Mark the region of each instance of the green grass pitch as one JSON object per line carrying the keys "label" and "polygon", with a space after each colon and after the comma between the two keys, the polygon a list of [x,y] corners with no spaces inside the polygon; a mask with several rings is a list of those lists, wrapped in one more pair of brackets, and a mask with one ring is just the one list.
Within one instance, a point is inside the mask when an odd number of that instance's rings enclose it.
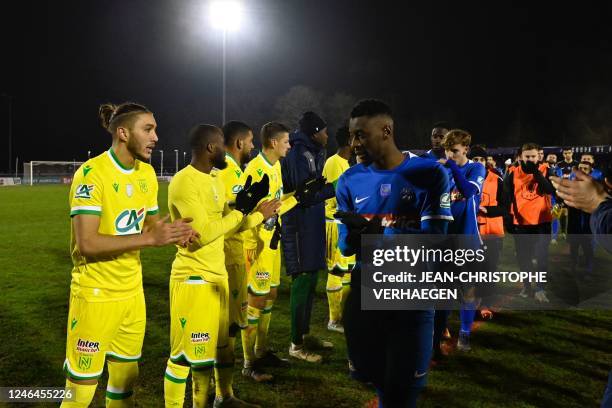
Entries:
{"label": "green grass pitch", "polygon": [[[448,363],[433,370],[429,377],[429,385],[419,403],[424,407],[598,407],[612,363],[612,311],[557,311],[553,312],[504,312],[480,327],[473,337],[473,351],[468,354],[453,354]],[[65,337],[71,264],[69,247],[68,186],[0,187],[1,240],[0,253],[2,278],[0,282],[0,386],[64,386],[62,368],[65,352]],[[344,336],[326,331],[327,303],[324,287],[326,275],[321,273],[313,319],[313,334],[333,341],[336,347],[319,366],[295,361],[288,370],[272,370],[276,378],[272,384],[255,384],[242,378],[237,369],[234,387],[238,396],[266,407],[361,407],[374,396],[374,391],[348,378]],[[146,249],[142,253],[145,294],[147,303],[147,329],[137,388],[137,405],[141,407],[163,407],[163,375],[169,350],[168,280],[174,248]],[[271,346],[286,357],[289,340],[289,279],[283,276],[278,300],[273,311],[270,336]],[[104,375],[92,406],[104,406]],[[161,184],[159,199],[160,207],[165,214],[167,185]],[[455,334],[458,326],[456,319],[450,323]],[[190,406],[189,396],[185,406]]]}

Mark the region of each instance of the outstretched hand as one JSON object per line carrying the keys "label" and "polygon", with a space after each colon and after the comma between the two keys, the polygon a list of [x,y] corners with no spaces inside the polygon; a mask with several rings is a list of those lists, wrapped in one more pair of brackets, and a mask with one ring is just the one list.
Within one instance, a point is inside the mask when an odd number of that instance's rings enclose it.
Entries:
{"label": "outstretched hand", "polygon": [[318,192],[322,190],[327,183],[326,177],[316,177],[304,181],[297,186],[295,193],[295,197],[300,204],[305,204],[313,200]]}
{"label": "outstretched hand", "polygon": [[550,178],[551,182],[556,190],[556,194],[563,199],[565,204],[569,206],[586,212],[591,213],[609,196],[606,192],[604,186],[600,183],[594,180],[588,175],[579,170],[576,170],[574,180],[552,176]]}

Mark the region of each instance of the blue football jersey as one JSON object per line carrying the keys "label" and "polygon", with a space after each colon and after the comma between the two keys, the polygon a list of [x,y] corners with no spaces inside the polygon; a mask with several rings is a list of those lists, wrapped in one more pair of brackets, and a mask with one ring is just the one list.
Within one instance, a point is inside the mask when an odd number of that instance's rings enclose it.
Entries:
{"label": "blue football jersey", "polygon": [[474,234],[479,235],[479,230],[477,221],[477,217],[480,201],[480,196],[482,192],[482,185],[486,176],[486,169],[482,164],[470,161],[462,166],[458,166],[460,172],[470,184],[471,183],[478,188],[478,192],[471,197],[467,198],[460,192],[454,179],[451,170],[447,168],[449,179],[451,209],[453,220],[448,229],[449,234]]}
{"label": "blue football jersey", "polygon": [[[402,164],[391,170],[378,170],[373,165],[367,166],[358,164],[348,169],[339,179],[336,190],[337,207],[338,211],[345,211],[357,213],[368,219],[377,216],[382,217],[385,234],[420,232],[428,232],[425,226],[427,220],[452,220],[450,208],[449,181],[445,169],[439,163],[418,157],[408,152]],[[415,228],[408,230],[399,230],[393,227],[393,223],[399,217],[405,218],[415,222]],[[347,231],[345,225],[339,224],[339,240],[343,242],[346,237]]]}

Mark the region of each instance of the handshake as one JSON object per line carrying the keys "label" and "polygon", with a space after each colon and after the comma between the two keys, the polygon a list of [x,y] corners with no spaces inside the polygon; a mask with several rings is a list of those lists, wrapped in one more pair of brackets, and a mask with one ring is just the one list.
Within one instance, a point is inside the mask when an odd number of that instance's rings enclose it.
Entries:
{"label": "handshake", "polygon": [[[252,177],[248,176],[242,190],[237,193],[235,203],[235,209],[246,215],[253,211],[261,200],[269,195],[270,184],[268,175],[266,173],[259,182],[252,183]],[[313,204],[317,194],[328,184],[324,177],[316,177],[304,181],[297,186],[294,196],[299,203],[307,206]]]}
{"label": "handshake", "polygon": [[339,211],[334,214],[334,218],[338,219],[346,226],[348,233],[345,239],[348,246],[359,252],[361,245],[361,234],[382,234],[384,230],[382,224],[382,220],[380,217],[376,216],[369,220],[359,214],[351,212]]}

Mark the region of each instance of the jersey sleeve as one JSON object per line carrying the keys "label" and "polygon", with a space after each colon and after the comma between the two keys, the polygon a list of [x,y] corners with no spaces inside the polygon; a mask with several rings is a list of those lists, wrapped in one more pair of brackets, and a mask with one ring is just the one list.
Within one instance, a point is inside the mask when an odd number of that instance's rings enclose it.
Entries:
{"label": "jersey sleeve", "polygon": [[441,220],[452,221],[453,219],[450,206],[449,179],[448,173],[442,165],[433,161],[425,161],[427,167],[429,165],[427,185],[423,186],[427,189],[421,212],[421,221],[434,220]]}
{"label": "jersey sleeve", "polygon": [[100,173],[97,169],[92,167],[85,163],[74,175],[70,191],[69,201],[71,217],[82,214],[101,215],[103,210],[103,181]]}
{"label": "jersey sleeve", "polygon": [[201,201],[212,200],[214,197],[201,197],[193,180],[189,177],[175,178],[176,184],[172,185],[169,194],[169,208],[171,209],[172,219],[183,218],[193,218],[191,225],[194,230],[200,234],[198,241],[199,246],[203,246],[211,242],[235,228],[242,220],[242,213],[236,210],[231,211],[220,219],[211,221],[207,212],[203,207]]}
{"label": "jersey sleeve", "polygon": [[[328,183],[332,183],[336,188],[337,186],[338,180],[343,171],[341,167],[337,161],[330,158],[326,162],[324,166],[322,174],[326,179]],[[325,201],[325,215],[327,219],[333,219],[333,214],[335,213],[337,205],[335,196]]]}
{"label": "jersey sleeve", "polygon": [[[337,211],[352,212],[354,209],[347,185],[347,178],[343,174],[338,180],[336,188],[336,193]],[[348,229],[344,224],[340,223],[338,226],[338,246],[341,252],[345,256],[349,256],[355,254],[357,248],[352,248],[345,242],[348,234]]]}
{"label": "jersey sleeve", "polygon": [[467,181],[475,186],[478,190],[477,195],[481,194],[482,190],[483,183],[486,176],[486,170],[484,166],[480,163],[473,163],[466,175]]}
{"label": "jersey sleeve", "polygon": [[150,187],[148,193],[149,195],[147,205],[147,210],[146,214],[149,216],[155,215],[159,213],[158,200],[158,191],[159,189],[158,184],[157,177],[152,167],[149,178],[149,183]]}

